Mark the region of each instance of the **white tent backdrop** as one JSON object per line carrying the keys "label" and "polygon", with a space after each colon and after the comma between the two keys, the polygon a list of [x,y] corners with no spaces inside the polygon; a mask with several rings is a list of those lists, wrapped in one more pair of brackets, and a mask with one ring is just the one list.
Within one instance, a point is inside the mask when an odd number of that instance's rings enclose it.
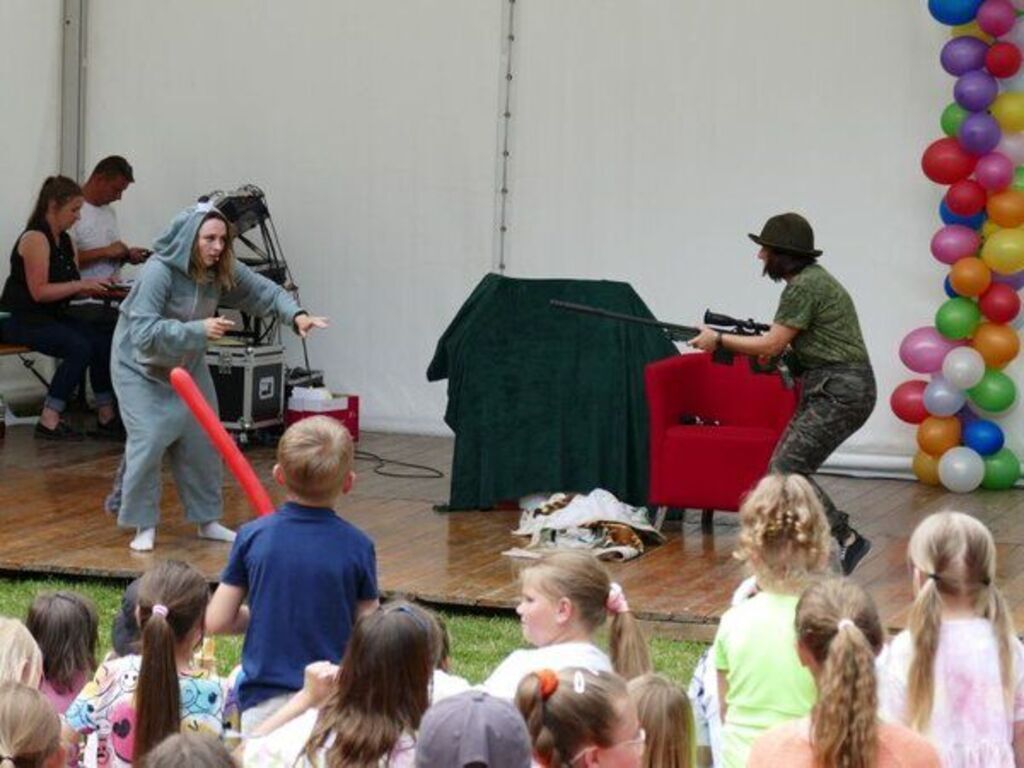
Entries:
{"label": "white tent backdrop", "polygon": [[[44,178],[56,172],[59,160],[61,33],[61,0],[4,0],[0,5],[0,101],[3,106],[2,149],[0,157],[0,275],[7,276],[10,250],[25,224]],[[0,363],[0,394],[25,387],[34,387],[34,381],[16,359],[4,358]]]}
{"label": "white tent backdrop", "polygon": [[[659,317],[691,323],[707,308],[770,320],[780,287],[761,277],[747,234],[775,212],[798,209],[812,220],[827,265],[853,293],[879,378],[880,404],[870,422],[846,446],[839,464],[880,468],[908,465],[914,430],[892,418],[886,402],[893,386],[908,376],[895,355],[903,334],[930,321],[942,298],[942,271],[927,252],[941,192],[919,173],[920,152],[939,133],[938,116],[951,97],[952,81],[937,64],[945,33],[920,3],[783,0],[722,3],[715,0],[517,0],[506,262],[510,276],[604,278],[630,281]],[[503,98],[502,23],[508,0],[300,0],[290,3],[108,0],[89,3],[86,163],[112,152],[125,153],[136,167],[137,181],[118,208],[125,236],[136,244],[150,241],[177,210],[203,192],[251,182],[263,187],[306,306],[330,316],[335,327],[312,341],[310,355],[335,389],[361,394],[366,427],[427,432],[443,431],[444,386],[427,384],[424,372],[441,331],[494,259],[498,134]],[[37,17],[36,4],[2,4],[0,13]],[[28,36],[3,23],[0,33],[21,51]],[[22,176],[38,175],[54,155],[38,153]],[[46,146],[56,147],[52,94]],[[21,190],[4,187],[4,197],[25,209]],[[1012,446],[1021,448],[1024,427],[1017,418]],[[6,244],[17,230],[5,221]]]}

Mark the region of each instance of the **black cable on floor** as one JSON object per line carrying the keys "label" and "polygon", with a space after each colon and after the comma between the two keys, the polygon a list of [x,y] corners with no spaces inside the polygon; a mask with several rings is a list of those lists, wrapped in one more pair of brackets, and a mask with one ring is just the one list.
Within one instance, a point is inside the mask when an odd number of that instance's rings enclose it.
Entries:
{"label": "black cable on floor", "polygon": [[[371,452],[357,450],[355,454],[355,460],[372,461],[376,463],[372,470],[375,474],[386,477],[413,479],[429,479],[444,478],[444,473],[432,467],[385,458]],[[405,473],[384,471],[382,468],[388,465],[397,466],[419,471],[419,473]]]}

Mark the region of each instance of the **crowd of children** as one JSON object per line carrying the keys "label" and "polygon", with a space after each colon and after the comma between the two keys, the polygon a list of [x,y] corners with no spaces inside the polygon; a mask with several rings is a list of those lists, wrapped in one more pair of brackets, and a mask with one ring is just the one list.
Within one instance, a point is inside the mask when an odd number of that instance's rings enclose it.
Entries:
{"label": "crowd of children", "polygon": [[[741,508],[738,556],[752,573],[737,593],[687,693],[652,669],[650,652],[622,590],[589,552],[553,554],[523,569],[518,613],[528,649],[514,651],[476,688],[448,671],[449,636],[438,615],[402,600],[379,605],[373,541],[333,511],[338,498],[352,487],[353,445],[343,426],[320,416],[291,426],[280,442],[274,476],[289,493],[280,511],[242,527],[213,597],[203,576],[186,562],[160,561],[130,586],[114,626],[114,651],[97,666],[97,610],[87,598],[65,591],[37,595],[24,622],[0,616],[0,768],[31,766],[247,766],[563,768],[690,768],[707,765],[815,768],[1005,768],[1024,766],[1024,650],[996,581],[995,545],[989,531],[971,516],[947,512],[927,516],[910,539],[908,556],[915,595],[905,630],[888,642],[871,596],[853,582],[830,576],[829,525],[813,487],[801,476],[768,475],[749,495]],[[206,634],[244,634],[241,669],[228,679],[217,678],[195,660]],[[608,653],[598,645],[597,634],[608,624]],[[242,716],[233,721],[229,713],[236,700]]]}

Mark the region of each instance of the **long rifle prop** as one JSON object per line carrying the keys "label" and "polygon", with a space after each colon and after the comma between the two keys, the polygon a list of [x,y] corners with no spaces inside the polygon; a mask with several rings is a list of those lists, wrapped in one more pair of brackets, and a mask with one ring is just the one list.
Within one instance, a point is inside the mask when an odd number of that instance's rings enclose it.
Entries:
{"label": "long rifle prop", "polygon": [[[663,331],[670,341],[684,343],[690,341],[698,335],[700,330],[695,327],[664,322],[653,318],[645,318],[607,310],[587,305],[553,299],[549,303],[554,308],[616,320],[655,327]],[[769,330],[769,325],[749,319],[743,320],[706,310],[703,320],[705,325],[725,333],[746,336],[762,335]],[[773,358],[766,364],[762,364],[754,357],[747,357],[753,373],[768,374],[778,373],[788,389],[793,386],[792,374],[781,357]],[[718,346],[712,354],[713,362],[731,365],[735,357],[735,353]]]}

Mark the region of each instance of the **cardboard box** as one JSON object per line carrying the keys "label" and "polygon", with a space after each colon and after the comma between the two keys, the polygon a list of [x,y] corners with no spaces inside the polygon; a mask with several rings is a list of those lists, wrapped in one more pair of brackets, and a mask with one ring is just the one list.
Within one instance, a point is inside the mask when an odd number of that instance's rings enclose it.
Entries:
{"label": "cardboard box", "polygon": [[357,395],[332,393],[324,389],[311,389],[296,387],[288,401],[285,417],[285,425],[288,426],[304,418],[316,415],[323,415],[336,419],[348,429],[354,441],[359,441],[359,399]]}

